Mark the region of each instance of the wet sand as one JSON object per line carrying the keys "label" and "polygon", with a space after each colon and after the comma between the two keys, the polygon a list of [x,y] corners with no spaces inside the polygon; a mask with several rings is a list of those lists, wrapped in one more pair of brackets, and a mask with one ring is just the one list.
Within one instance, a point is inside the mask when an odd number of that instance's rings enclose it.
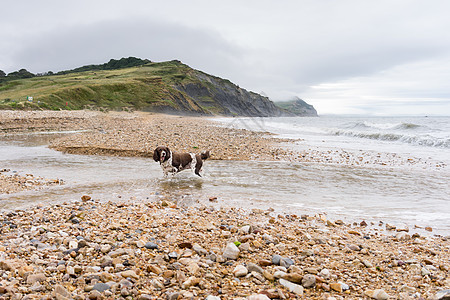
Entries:
{"label": "wet sand", "polygon": [[[449,276],[450,244],[448,237],[422,236],[407,228],[396,228],[387,224],[345,223],[338,220],[329,220],[324,216],[277,215],[270,209],[266,211],[218,207],[213,197],[209,206],[181,208],[169,197],[150,203],[106,202],[112,199],[92,199],[84,197],[62,205],[43,206],[1,213],[0,264],[0,297],[7,299],[288,299],[443,299],[449,296],[450,280]],[[283,141],[267,134],[217,127],[205,119],[135,113],[57,112],[0,112],[0,128],[4,136],[32,131],[88,130],[53,141],[52,147],[69,153],[138,156],[150,156],[157,145],[165,144],[178,151],[212,151],[213,159],[258,160],[287,160],[296,156],[283,146]]]}

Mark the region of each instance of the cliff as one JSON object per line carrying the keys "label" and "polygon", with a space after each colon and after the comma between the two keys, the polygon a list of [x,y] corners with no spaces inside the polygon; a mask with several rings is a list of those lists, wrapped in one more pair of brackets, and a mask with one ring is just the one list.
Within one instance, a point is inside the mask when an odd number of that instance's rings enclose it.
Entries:
{"label": "cliff", "polygon": [[[43,75],[14,80],[10,80],[0,83],[0,109],[38,109],[65,110],[90,109],[113,110],[138,110],[196,115],[250,116],[254,117],[287,116],[295,116],[290,112],[277,106],[266,97],[246,90],[229,81],[194,69],[176,60],[172,61],[155,63],[148,60],[130,59],[113,60],[104,65],[91,65],[55,74],[50,72]],[[127,64],[135,65],[127,68]]]}
{"label": "cliff", "polygon": [[279,102],[275,102],[275,105],[296,115],[297,116],[318,116],[317,112],[313,106],[307,103],[303,100],[297,97],[294,97],[293,99],[289,101]]}

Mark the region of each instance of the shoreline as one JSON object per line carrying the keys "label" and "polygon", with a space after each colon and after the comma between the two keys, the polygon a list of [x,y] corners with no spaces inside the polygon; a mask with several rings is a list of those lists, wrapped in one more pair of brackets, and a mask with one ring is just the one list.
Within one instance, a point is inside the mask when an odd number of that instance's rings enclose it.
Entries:
{"label": "shoreline", "polygon": [[[168,194],[155,201],[93,199],[86,195],[69,203],[33,206],[28,209],[0,212],[1,227],[0,244],[0,296],[17,299],[133,299],[296,299],[443,299],[444,294],[450,297],[450,247],[450,238],[445,236],[423,236],[406,228],[395,228],[387,224],[368,224],[364,221],[352,223],[329,219],[323,214],[300,216],[268,209],[216,207],[216,199],[211,198],[210,203],[179,207]],[[31,130],[84,130],[52,141],[52,147],[70,153],[149,156],[159,142],[180,151],[201,151],[208,147],[213,148],[213,158],[227,160],[289,160],[294,154],[282,146],[287,141],[268,134],[213,126],[208,119],[138,113],[48,112],[29,114],[25,113],[0,119],[0,128],[9,128],[6,135]]]}

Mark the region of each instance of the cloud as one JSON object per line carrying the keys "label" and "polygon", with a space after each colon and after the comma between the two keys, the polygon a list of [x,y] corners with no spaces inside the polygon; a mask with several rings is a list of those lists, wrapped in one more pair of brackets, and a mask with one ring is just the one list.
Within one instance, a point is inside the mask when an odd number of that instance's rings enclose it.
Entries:
{"label": "cloud", "polygon": [[[264,0],[213,2],[201,0],[146,1],[142,0],[118,1],[86,1],[68,2],[52,0],[32,1],[11,1],[5,8],[9,13],[0,19],[0,69],[10,72],[22,68],[35,72],[55,71],[73,68],[88,64],[104,63],[111,58],[134,56],[159,61],[178,59],[194,68],[229,79],[244,88],[257,92],[265,91],[274,101],[298,96],[316,106],[320,112],[344,112],[373,113],[381,110],[379,103],[404,105],[435,100],[440,103],[448,100],[450,41],[448,37],[450,1],[441,0],[429,2],[420,0],[374,1],[343,0],[339,1],[287,0],[280,3]],[[442,106],[429,102],[432,111]]]}
{"label": "cloud", "polygon": [[103,21],[93,24],[60,28],[35,36],[23,36],[20,43],[23,47],[15,51],[12,60],[19,63],[31,71],[38,72],[51,70],[56,71],[73,68],[92,63],[102,63],[112,58],[117,58],[133,56],[159,61],[178,59],[188,63],[198,68],[207,67],[215,69],[228,69],[232,67],[242,54],[242,49],[225,41],[218,33],[212,30],[198,29],[167,22],[138,19],[128,20],[123,19],[111,21]]}

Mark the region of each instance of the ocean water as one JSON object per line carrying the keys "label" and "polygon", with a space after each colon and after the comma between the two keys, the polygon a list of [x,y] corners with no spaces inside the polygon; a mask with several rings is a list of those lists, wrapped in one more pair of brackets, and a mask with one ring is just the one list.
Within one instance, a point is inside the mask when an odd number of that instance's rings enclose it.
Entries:
{"label": "ocean water", "polygon": [[[325,212],[334,216],[350,219],[367,219],[402,224],[406,226],[437,226],[441,233],[450,235],[450,117],[380,117],[322,116],[316,117],[273,118],[219,118],[213,119],[225,127],[246,129],[272,133],[295,141],[286,145],[288,148],[318,156],[317,163],[292,162],[287,166],[299,168],[297,173],[275,178],[279,184],[279,190],[285,190],[287,186],[301,185],[301,189],[292,192],[284,198],[283,204],[289,207],[300,207]],[[355,159],[339,160],[343,153]]]}
{"label": "ocean water", "polygon": [[[204,175],[201,179],[187,170],[170,179],[163,178],[160,166],[151,159],[90,156],[64,154],[47,148],[52,135],[33,134],[0,139],[0,169],[7,168],[19,174],[29,173],[47,178],[63,179],[66,184],[48,189],[0,196],[0,210],[6,210],[29,207],[39,203],[59,203],[79,200],[82,195],[87,194],[100,201],[151,201],[161,199],[173,200],[182,206],[206,204],[218,207],[273,208],[275,213],[306,214],[325,214],[331,219],[341,219],[348,222],[372,222],[377,225],[380,221],[422,232],[425,226],[432,226],[433,234],[450,235],[450,177],[449,118],[381,118],[321,117],[317,118],[227,118],[215,119],[220,126],[244,128],[272,133],[297,141],[285,145],[299,151],[311,151],[315,154],[341,152],[367,157],[368,161],[387,157],[388,164],[370,164],[358,165],[326,161],[310,162],[297,161],[265,162],[205,161]],[[409,158],[420,158],[416,164],[408,164]],[[217,202],[209,202],[209,197],[217,197]]]}
{"label": "ocean water", "polygon": [[431,158],[437,160],[441,160],[449,166],[450,160],[450,117],[368,117],[322,116],[317,117],[267,118],[220,118],[214,119],[226,127],[243,128],[251,130],[272,132],[283,138],[304,139],[303,143],[296,144],[307,147],[315,147],[323,149],[370,150],[380,152],[412,155],[425,159]]}

